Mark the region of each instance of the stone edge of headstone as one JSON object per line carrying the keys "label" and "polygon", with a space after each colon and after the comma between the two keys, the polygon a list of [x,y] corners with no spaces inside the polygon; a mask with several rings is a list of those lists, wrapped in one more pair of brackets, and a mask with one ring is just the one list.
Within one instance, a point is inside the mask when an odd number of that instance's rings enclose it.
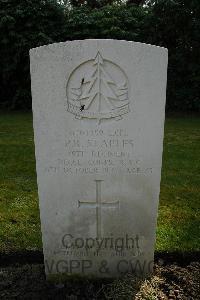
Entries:
{"label": "stone edge of headstone", "polygon": [[168,49],[164,47],[159,46],[146,43],[140,42],[130,41],[126,40],[108,39],[85,39],[81,40],[73,40],[62,42],[57,42],[40,46],[39,47],[35,47],[30,49],[29,52],[30,55],[36,51],[46,49],[44,48],[51,47],[49,48],[56,46],[60,46],[65,45],[69,43],[78,43],[82,42],[99,41],[110,41],[115,42],[128,43],[141,45],[143,46],[154,47],[154,48],[166,51],[166,55],[168,53]]}

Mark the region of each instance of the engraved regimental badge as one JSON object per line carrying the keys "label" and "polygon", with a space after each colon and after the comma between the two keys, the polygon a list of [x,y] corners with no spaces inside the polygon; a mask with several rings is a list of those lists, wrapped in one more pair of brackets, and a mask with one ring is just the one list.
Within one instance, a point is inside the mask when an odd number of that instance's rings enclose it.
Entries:
{"label": "engraved regimental badge", "polygon": [[96,119],[100,123],[104,119],[110,119],[114,118],[117,120],[122,119],[122,115],[127,114],[129,111],[128,84],[128,80],[124,71],[116,64],[103,58],[99,51],[95,58],[87,61],[81,64],[72,71],[67,83],[67,110],[79,119],[85,118],[88,119]]}

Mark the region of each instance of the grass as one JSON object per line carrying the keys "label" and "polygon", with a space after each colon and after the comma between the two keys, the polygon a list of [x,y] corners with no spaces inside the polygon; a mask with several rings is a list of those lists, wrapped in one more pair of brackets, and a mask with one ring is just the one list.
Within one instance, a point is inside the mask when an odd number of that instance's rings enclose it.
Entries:
{"label": "grass", "polygon": [[198,251],[200,247],[200,173],[200,118],[188,118],[167,118],[165,129],[163,161],[159,211],[157,233],[157,238],[156,249],[162,251]]}
{"label": "grass", "polygon": [[[200,246],[200,209],[199,204],[200,186],[199,188],[200,160],[199,156],[200,148],[200,119],[196,117],[171,117],[166,120],[161,189],[157,233],[156,250],[163,251],[198,251]],[[1,113],[0,116],[0,252],[8,252],[27,249],[42,249],[40,226],[35,165],[32,122],[32,115],[29,113]]]}
{"label": "grass", "polygon": [[0,179],[0,251],[8,252],[9,251],[15,251],[23,249],[35,249],[42,248],[41,239],[37,190],[35,166],[32,118],[31,114],[25,113],[13,113],[11,114],[1,114],[0,117]]}

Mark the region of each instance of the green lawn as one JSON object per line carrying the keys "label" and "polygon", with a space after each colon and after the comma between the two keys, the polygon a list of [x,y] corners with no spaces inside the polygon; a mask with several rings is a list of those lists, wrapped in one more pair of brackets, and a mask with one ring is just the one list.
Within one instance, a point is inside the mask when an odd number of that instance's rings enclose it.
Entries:
{"label": "green lawn", "polygon": [[[172,117],[167,119],[165,129],[164,151],[161,188],[157,235],[156,250],[165,251],[190,251],[199,250],[200,246],[200,206],[199,202],[200,188],[200,154],[200,118],[194,117]],[[42,249],[41,239],[35,165],[32,121],[32,115],[29,113],[1,113],[0,116],[0,251],[8,252],[23,249]]]}

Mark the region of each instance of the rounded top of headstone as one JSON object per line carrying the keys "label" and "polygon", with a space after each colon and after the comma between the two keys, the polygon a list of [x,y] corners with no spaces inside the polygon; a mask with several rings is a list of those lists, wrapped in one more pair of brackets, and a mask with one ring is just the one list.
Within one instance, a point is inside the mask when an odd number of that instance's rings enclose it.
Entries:
{"label": "rounded top of headstone", "polygon": [[57,47],[64,47],[71,44],[76,44],[78,45],[86,43],[94,43],[92,44],[99,43],[97,44],[104,43],[112,43],[114,47],[114,44],[120,44],[137,46],[146,47],[152,47],[168,52],[168,50],[167,48],[155,45],[132,41],[123,40],[109,39],[85,39],[83,40],[76,40],[61,42],[49,44],[37,47],[30,49],[30,55],[32,51],[38,51],[40,48],[41,50],[45,49],[49,48],[49,49]]}

